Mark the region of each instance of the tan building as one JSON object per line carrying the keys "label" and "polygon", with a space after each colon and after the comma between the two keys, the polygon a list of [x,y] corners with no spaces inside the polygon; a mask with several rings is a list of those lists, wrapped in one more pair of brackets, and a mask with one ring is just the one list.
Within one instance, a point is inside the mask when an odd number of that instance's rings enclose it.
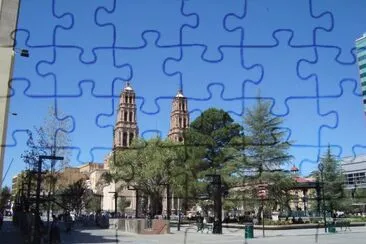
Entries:
{"label": "tan building", "polygon": [[[0,0],[0,145],[6,145],[6,134],[8,121],[10,97],[9,94],[10,88],[9,90],[11,80],[13,75],[14,53],[14,48],[15,42],[14,35],[11,34],[16,28],[18,12],[19,8],[19,0]],[[0,146],[0,175],[2,180],[3,173],[4,157],[6,147]],[[2,181],[0,181],[0,190],[2,187]]]}
{"label": "tan building", "polygon": [[170,128],[168,136],[169,139],[175,142],[182,142],[183,140],[183,133],[184,129],[188,128],[189,124],[188,106],[187,102],[187,98],[183,96],[182,90],[179,90],[176,96],[173,100],[172,104],[172,108],[170,118]]}
{"label": "tan building", "polygon": [[[129,83],[127,83],[121,94],[114,132],[113,141],[113,148],[116,150],[123,150],[130,147],[132,140],[138,136],[138,127],[136,117],[136,110],[135,93]],[[119,197],[125,197],[131,204],[124,210],[128,215],[135,216],[136,208],[139,208],[138,212],[141,213],[142,209],[148,207],[148,199],[141,195],[139,195],[137,191],[127,187],[127,185],[122,182],[116,184],[113,183],[103,188],[103,193],[102,210],[114,212],[115,208],[115,192],[117,192]],[[189,125],[189,121],[187,99],[183,94],[181,90],[179,90],[172,103],[172,108],[170,118],[170,129],[167,137],[174,142],[183,142],[183,132]],[[173,211],[180,207],[182,201],[174,196],[174,192],[171,195],[171,207]],[[113,151],[105,158],[104,165],[104,169],[109,170],[109,163],[113,156]],[[163,213],[166,213],[167,209],[167,198],[164,196],[163,205]],[[91,180],[91,182],[98,178],[97,173],[95,173],[95,179]],[[137,206],[137,197],[139,200],[139,206]]]}
{"label": "tan building", "polygon": [[[184,130],[188,128],[190,123],[189,119],[187,98],[183,95],[183,91],[179,90],[172,102],[172,105],[170,117],[170,127],[168,135],[169,140],[176,142],[183,142],[184,138],[183,134]],[[176,197],[174,197],[174,191],[169,198],[171,202],[170,204],[172,213],[176,210],[181,209],[183,200]],[[166,214],[168,207],[168,200],[167,195],[165,190],[165,197],[163,203],[163,213]]]}
{"label": "tan building", "polygon": [[80,172],[81,173],[85,174],[89,174],[95,170],[97,170],[104,169],[104,165],[100,163],[94,163],[90,162],[88,163],[87,163],[78,167]]}
{"label": "tan building", "polygon": [[81,173],[79,168],[77,167],[65,167],[63,171],[60,173],[59,174],[56,184],[56,188],[61,189],[65,188],[81,179],[86,179],[86,178],[85,174]]}
{"label": "tan building", "polygon": [[90,162],[83,165],[76,167],[65,167],[63,171],[59,173],[58,178],[56,185],[56,188],[65,188],[70,185],[75,183],[76,182],[81,179],[83,179],[89,182],[89,178],[91,173],[96,170],[102,170],[103,168],[103,164]]}
{"label": "tan building", "polygon": [[[137,123],[137,119],[136,114],[137,110],[135,97],[135,93],[129,82],[128,82],[123,90],[120,95],[120,98],[117,115],[113,138],[113,150],[123,150],[127,148],[131,145],[132,140],[137,137],[139,132]],[[134,212],[136,208],[136,192],[132,190],[128,190],[127,188],[122,188],[121,185],[122,183],[116,185],[115,183],[111,183],[103,188],[103,193],[102,210],[114,212],[115,208],[115,199],[114,201],[115,192],[117,192],[119,196],[123,196],[130,199],[131,203],[130,207],[127,207],[126,211]],[[113,151],[105,157],[104,166],[105,169],[109,169],[109,164],[110,160],[113,156]]]}

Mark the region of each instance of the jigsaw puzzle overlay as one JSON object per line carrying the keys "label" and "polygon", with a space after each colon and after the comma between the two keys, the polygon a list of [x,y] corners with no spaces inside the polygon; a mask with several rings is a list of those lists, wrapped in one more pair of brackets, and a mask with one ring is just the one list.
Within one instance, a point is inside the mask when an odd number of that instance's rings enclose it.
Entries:
{"label": "jigsaw puzzle overlay", "polygon": [[345,1],[303,0],[180,0],[84,0],[80,1],[64,0],[21,1],[16,41],[16,47],[28,49],[31,55],[28,59],[16,59],[11,98],[11,109],[20,115],[9,120],[5,163],[24,151],[26,132],[40,123],[49,105],[63,112],[72,125],[72,130],[68,131],[72,139],[72,163],[102,162],[105,156],[112,148],[112,136],[120,94],[126,82],[130,81],[135,92],[138,107],[137,120],[140,131],[139,136],[146,138],[158,135],[165,138],[169,130],[171,103],[178,90],[182,89],[188,100],[188,107],[191,121],[209,107],[222,108],[241,124],[244,111],[256,102],[258,91],[263,99],[272,102],[271,111],[273,115],[284,118],[289,140],[294,141],[290,151],[302,174],[307,174],[314,169],[329,144],[338,157],[357,155],[366,151],[366,131],[355,46],[355,41],[366,29],[364,21],[366,2],[362,0]]}

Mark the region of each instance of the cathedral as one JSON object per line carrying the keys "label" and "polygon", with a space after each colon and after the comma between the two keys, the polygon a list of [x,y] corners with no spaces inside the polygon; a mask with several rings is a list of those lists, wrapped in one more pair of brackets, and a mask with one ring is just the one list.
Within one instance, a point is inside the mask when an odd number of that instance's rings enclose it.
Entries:
{"label": "cathedral", "polygon": [[[116,121],[113,133],[113,150],[124,150],[129,148],[133,139],[139,136],[139,131],[136,114],[137,110],[135,95],[135,93],[129,82],[127,82],[120,95],[120,97]],[[140,205],[148,200],[140,196],[138,190],[124,186],[120,183],[112,183],[103,187],[103,193],[102,210],[114,212],[115,208],[115,195],[122,196],[130,202],[130,206],[125,209],[127,215],[135,217],[142,210]],[[182,90],[179,90],[173,100],[170,116],[170,128],[168,134],[169,139],[175,142],[183,142],[183,132],[189,125],[189,121],[187,99],[183,94]],[[176,198],[173,193],[172,197],[170,199],[173,212],[176,209],[181,207],[180,199]],[[104,168],[107,172],[109,169],[109,162],[114,153],[112,151],[106,158],[104,162]],[[167,207],[167,201],[165,197],[162,211],[166,213]]]}

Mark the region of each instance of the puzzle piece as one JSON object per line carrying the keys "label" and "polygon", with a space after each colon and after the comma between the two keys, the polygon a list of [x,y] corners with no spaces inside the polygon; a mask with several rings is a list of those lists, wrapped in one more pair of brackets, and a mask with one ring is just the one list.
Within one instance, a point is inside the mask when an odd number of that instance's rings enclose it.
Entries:
{"label": "puzzle piece", "polygon": [[275,37],[272,35],[279,30],[284,30],[292,33],[294,36],[290,43],[293,45],[314,45],[315,43],[314,30],[330,30],[332,23],[331,13],[327,12],[317,15],[312,12],[312,0],[303,0],[297,1],[279,0],[275,1],[267,0],[246,0],[243,6],[243,15],[230,14],[227,18],[226,23],[227,29],[234,30],[238,27],[244,29],[244,46],[271,46],[275,45]]}
{"label": "puzzle piece", "polygon": [[39,72],[39,65],[42,61],[42,59],[53,56],[54,48],[31,48],[29,52],[33,55],[26,59],[16,59],[14,67],[14,74],[15,74],[13,79],[18,80],[22,80],[27,81],[27,86],[25,90],[25,95],[35,98],[40,98],[53,97],[57,94],[55,92],[56,80],[56,75],[52,75],[46,76]]}
{"label": "puzzle piece", "polygon": [[[287,102],[289,99],[296,98],[306,99],[315,97],[318,94],[316,90],[317,86],[316,81],[311,81],[303,79],[299,76],[299,68],[298,66],[301,61],[307,58],[313,59],[315,56],[315,49],[311,47],[292,47],[289,43],[293,35],[287,32],[280,31],[273,34],[279,44],[274,47],[267,48],[261,47],[248,47],[244,48],[244,61],[251,63],[259,63],[263,70],[263,75],[260,80],[260,82],[245,82],[245,98],[256,96],[258,89],[260,89],[261,96],[273,100],[273,105],[271,111],[274,115],[285,115],[289,113]],[[262,57],[280,57],[286,53],[286,59],[279,60],[270,58],[266,59]],[[286,71],[286,78],[282,75]]]}
{"label": "puzzle piece", "polygon": [[[312,10],[315,15],[322,15],[331,12],[332,16],[332,24],[331,28],[327,30],[323,29],[317,29],[315,32],[316,44],[326,46],[335,46],[339,50],[335,61],[342,63],[354,63],[356,59],[354,53],[355,40],[361,36],[360,30],[364,30],[364,11],[366,8],[366,2],[362,0],[346,1],[335,2],[331,0],[312,0]],[[348,27],[352,25],[352,29]]]}
{"label": "puzzle piece", "polygon": [[[236,29],[232,30],[227,29],[225,23],[226,17],[230,14],[234,15],[241,14],[243,5],[245,0],[226,1],[216,0],[197,0],[193,1],[182,1],[183,3],[182,12],[186,15],[194,15],[196,19],[195,25],[184,25],[182,28],[182,44],[188,46],[201,46],[202,54],[201,58],[206,61],[222,60],[224,55],[221,48],[224,46],[240,46],[243,34],[241,30]],[[214,27],[215,31],[211,31]]]}
{"label": "puzzle piece", "polygon": [[[319,163],[321,158],[324,154],[325,152],[328,148],[328,146],[323,146],[319,147],[318,145],[299,145],[295,144],[294,146],[293,144],[291,151],[294,156],[293,163],[294,161],[295,165],[299,168],[299,174],[305,176],[310,175],[311,172],[317,169]],[[342,147],[336,146],[330,146],[332,153],[336,156],[340,156],[341,148]]]}
{"label": "puzzle piece", "polygon": [[[158,100],[166,97],[170,98],[175,95],[176,91],[181,87],[178,80],[171,77],[167,76],[164,70],[164,63],[166,59],[172,57],[177,58],[180,52],[180,48],[176,47],[163,48],[156,45],[160,37],[157,33],[146,33],[142,36],[146,44],[141,48],[136,49],[134,48],[120,48],[115,50],[115,54],[117,66],[128,65],[132,67],[130,80],[134,89],[138,91],[137,98],[144,100],[140,106],[140,111],[144,113],[153,114],[159,112],[159,107]],[[147,73],[150,79],[148,81],[146,75]]]}
{"label": "puzzle piece", "polygon": [[[305,147],[310,146],[316,146],[320,148],[321,145],[320,140],[320,133],[323,127],[326,126],[332,128],[336,127],[337,119],[336,113],[321,114],[319,110],[319,102],[317,98],[309,99],[305,99],[299,98],[297,99],[292,99],[288,100],[289,113],[284,117],[284,126],[291,130],[291,135],[289,140],[295,142],[293,143],[299,146],[302,145]],[[302,124],[305,126],[298,126]]]}
{"label": "puzzle piece", "polygon": [[57,10],[56,0],[38,0],[36,1],[21,1],[19,13],[19,20],[17,29],[20,29],[27,32],[29,34],[29,38],[26,43],[28,47],[47,47],[54,46],[56,42],[55,32],[59,29],[71,29],[73,26],[73,15],[69,13],[59,14]]}
{"label": "puzzle piece", "polygon": [[[93,96],[93,92],[94,82],[87,81],[80,83],[80,96],[74,97],[57,97],[57,109],[62,110],[64,114],[71,116],[75,122],[73,130],[69,133],[72,141],[72,147],[79,148],[82,154],[77,156],[77,161],[81,163],[90,162],[95,162],[94,156],[92,152],[96,150],[112,150],[112,141],[113,129],[109,127],[102,127],[97,124],[97,117],[109,109],[112,98],[98,97]],[[91,139],[85,140],[84,136]],[[92,109],[89,107],[92,106]]]}
{"label": "puzzle piece", "polygon": [[[16,113],[16,116],[9,115],[6,148],[6,162],[10,162],[12,157],[18,162],[16,163],[22,162],[18,169],[25,166],[20,156],[23,154],[25,149],[27,148],[28,132],[32,133],[35,140],[38,140],[38,135],[35,131],[34,126],[39,127],[44,125],[45,114],[47,114],[49,106],[54,105],[55,101],[54,97],[36,97],[28,96],[26,93],[29,87],[31,81],[24,78],[16,78],[12,80],[12,87],[10,93],[11,105],[10,110],[12,113]],[[74,121],[69,117],[63,117],[59,116],[56,118],[51,116],[47,116],[48,125],[51,121],[62,120],[72,128]],[[62,135],[62,133],[68,133],[68,128],[54,128],[53,132],[57,133],[56,137]],[[67,147],[68,151],[78,152],[78,148]],[[62,152],[61,147],[57,151]]]}
{"label": "puzzle piece", "polygon": [[[341,156],[350,156],[354,155],[354,144],[359,148],[366,146],[364,140],[366,131],[365,128],[365,119],[363,109],[362,97],[355,81],[345,81],[340,83],[341,89],[340,93],[335,95],[320,99],[319,103],[320,108],[320,112],[329,111],[337,114],[337,122],[335,126],[336,127],[320,128],[320,142],[322,146],[331,145],[339,145],[342,149],[340,153]],[[352,109],[348,106],[352,103]]]}
{"label": "puzzle piece", "polygon": [[[307,175],[311,166],[315,168],[323,152],[320,138],[321,136],[321,131],[324,126],[328,126],[330,128],[334,128],[337,121],[337,117],[335,113],[321,114],[319,110],[319,103],[317,98],[307,99],[297,98],[299,99],[292,99],[288,100],[289,113],[284,118],[284,122],[283,126],[287,127],[290,133],[288,140],[292,142],[292,147],[291,152],[294,157],[293,161],[298,165],[302,175]],[[340,150],[336,147],[332,147],[335,149]]]}
{"label": "puzzle piece", "polygon": [[126,0],[114,0],[113,8],[101,7],[96,11],[96,23],[99,27],[104,28],[109,27],[113,29],[114,35],[114,42],[113,46],[122,47],[140,47],[144,45],[143,35],[147,32],[153,32],[157,33],[162,37],[157,44],[165,46],[180,45],[181,41],[181,26],[188,25],[192,22],[190,17],[181,12],[185,1],[155,0],[157,1],[139,0],[130,1]]}
{"label": "puzzle piece", "polygon": [[[97,58],[94,62],[88,64],[80,62],[79,57],[80,54],[78,48],[61,48],[57,47],[52,56],[45,60],[39,61],[38,72],[45,77],[52,77],[56,80],[54,89],[57,91],[57,96],[76,97],[81,95],[79,87],[81,81],[92,81],[95,88],[92,92],[96,96],[111,96],[113,87],[116,80],[129,80],[131,77],[131,66],[127,65],[116,65],[114,61],[114,53],[112,49],[102,49],[94,50]],[[65,72],[59,72],[59,70],[65,70]]]}
{"label": "puzzle piece", "polygon": [[242,55],[243,50],[241,48],[231,47],[226,47],[221,49],[224,55],[223,61],[207,62],[200,58],[205,47],[194,46],[196,47],[183,47],[181,55],[179,59],[169,58],[165,63],[165,71],[168,75],[173,76],[179,75],[180,81],[185,91],[189,92],[189,97],[193,97],[197,98],[202,97],[208,86],[212,84],[221,84],[224,90],[221,96],[223,98],[242,98],[243,96],[242,84],[245,82],[251,82],[255,83],[261,81],[262,71],[261,66],[251,61],[249,65]]}
{"label": "puzzle piece", "polygon": [[206,110],[210,108],[215,107],[222,109],[227,112],[237,121],[240,123],[242,121],[243,111],[243,98],[239,96],[236,98],[232,98],[228,99],[223,97],[223,94],[225,90],[225,86],[221,83],[214,84],[208,84],[207,89],[208,95],[204,96],[193,97],[189,94],[195,93],[193,89],[188,89],[185,95],[187,96],[189,113],[191,119],[189,120],[193,121],[195,117],[194,114],[201,113]]}
{"label": "puzzle piece", "polygon": [[[316,57],[311,60],[301,60],[299,64],[299,74],[302,79],[309,81],[315,80],[318,85],[317,90],[317,94],[320,96],[325,96],[340,93],[340,89],[339,84],[343,81],[348,80],[355,82],[358,86],[359,84],[355,81],[359,79],[359,74],[357,65],[353,63],[340,63],[336,60],[339,50],[336,48],[317,48]],[[330,73],[329,70],[333,70]]]}
{"label": "puzzle piece", "polygon": [[94,50],[101,47],[112,47],[114,42],[113,35],[113,28],[98,28],[96,25],[96,13],[99,9],[112,6],[113,2],[112,0],[102,2],[98,0],[78,1],[72,1],[56,0],[57,13],[68,14],[73,16],[72,28],[66,29],[58,28],[55,32],[56,41],[58,46],[71,47],[78,47],[80,50],[80,60],[83,62],[94,63],[97,58],[97,55]]}
{"label": "puzzle piece", "polygon": [[[138,114],[137,119],[139,128],[144,128],[142,131],[140,130],[139,136],[145,139],[147,139],[158,136],[164,139],[167,135],[168,131],[165,131],[161,128],[169,128],[169,118],[167,115],[166,119],[162,119],[163,115],[161,114],[168,115],[171,108],[171,98],[163,98],[159,104],[159,112],[150,114],[146,113],[140,113],[139,109],[136,110]],[[117,113],[115,111],[118,106],[120,98],[118,95],[115,95],[113,100],[111,100],[111,105],[109,110],[106,110],[102,113],[98,114],[96,121],[97,126],[101,128],[109,128],[113,129],[115,125]],[[144,101],[143,98],[136,97],[137,108],[141,107]],[[134,91],[138,94],[138,91]]]}

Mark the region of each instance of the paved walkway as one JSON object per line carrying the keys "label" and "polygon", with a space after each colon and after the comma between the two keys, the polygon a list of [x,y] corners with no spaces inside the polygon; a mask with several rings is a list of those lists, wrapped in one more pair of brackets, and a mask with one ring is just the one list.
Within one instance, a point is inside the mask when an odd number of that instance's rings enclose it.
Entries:
{"label": "paved walkway", "polygon": [[0,229],[0,243],[3,244],[23,244],[23,242],[21,234],[18,228],[13,225],[11,217],[6,217],[5,216],[4,221],[1,231]]}
{"label": "paved walkway", "polygon": [[341,244],[349,242],[353,244],[365,244],[366,227],[355,227],[350,231],[338,231],[337,233],[325,234],[323,229],[319,229],[317,234],[315,229],[275,231],[265,231],[266,237],[263,239],[261,230],[255,230],[255,239],[244,240],[244,234],[242,230],[224,229],[224,235],[216,235],[203,233],[199,233],[194,229],[187,229],[183,228],[178,232],[176,228],[172,229],[172,234],[162,235],[137,235],[121,232],[114,229],[93,229],[73,230],[70,234],[62,233],[62,243],[71,243],[75,244],[82,243],[118,243],[141,244],[207,244],[211,243],[234,244],[258,244],[266,243],[273,244],[309,244],[314,243],[323,244]]}

